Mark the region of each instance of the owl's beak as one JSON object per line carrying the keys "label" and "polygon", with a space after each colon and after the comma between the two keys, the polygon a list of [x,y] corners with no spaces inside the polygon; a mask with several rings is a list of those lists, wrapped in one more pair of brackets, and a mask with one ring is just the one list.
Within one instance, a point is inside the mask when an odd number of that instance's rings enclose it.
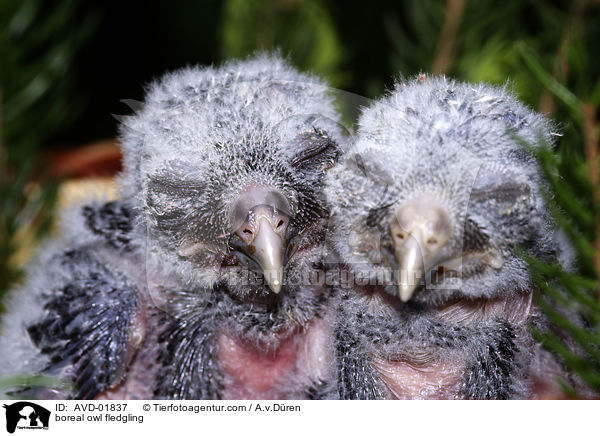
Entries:
{"label": "owl's beak", "polygon": [[390,225],[391,236],[394,243],[394,252],[398,267],[398,290],[400,299],[404,302],[409,301],[417,287],[430,269],[437,263],[439,256],[451,237],[452,229],[450,218],[444,207],[433,200],[428,198],[422,198],[403,205],[397,209],[394,220]]}
{"label": "owl's beak", "polygon": [[286,232],[289,222],[289,217],[284,213],[267,205],[260,205],[251,209],[244,224],[235,232],[244,243],[244,252],[257,263],[262,270],[265,282],[274,293],[280,293],[283,283],[283,270],[286,247]]}
{"label": "owl's beak", "polygon": [[283,277],[283,262],[285,250],[284,240],[274,227],[270,220],[266,218],[260,218],[258,222],[258,231],[251,246],[253,246],[255,250],[253,257],[262,269],[264,277],[266,283],[273,292],[279,293],[282,287]]}

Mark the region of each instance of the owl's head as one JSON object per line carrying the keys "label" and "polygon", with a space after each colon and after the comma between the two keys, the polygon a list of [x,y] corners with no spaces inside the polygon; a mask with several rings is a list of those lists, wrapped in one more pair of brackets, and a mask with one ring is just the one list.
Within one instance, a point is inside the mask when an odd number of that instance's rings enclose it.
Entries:
{"label": "owl's head", "polygon": [[121,180],[125,196],[135,202],[140,216],[139,228],[146,230],[148,266],[182,285],[206,288],[223,281],[232,292],[264,294],[286,292],[288,280],[296,280],[302,269],[319,260],[328,213],[322,193],[325,173],[334,163],[340,153],[344,138],[328,87],[320,79],[298,72],[277,56],[260,55],[245,61],[229,62],[218,68],[188,68],[168,75],[152,85],[141,110],[125,121],[122,131],[125,168]]}
{"label": "owl's head", "polygon": [[534,255],[548,258],[556,255],[558,249],[552,225],[540,193],[541,179],[534,157],[523,147],[522,140],[539,147],[552,142],[549,121],[525,107],[504,89],[456,82],[445,78],[422,78],[397,84],[391,93],[363,111],[359,124],[358,139],[348,154],[328,175],[328,198],[333,210],[332,241],[341,258],[362,281],[383,284],[388,292],[398,295],[402,301],[442,302],[454,297],[488,297],[531,287],[531,282],[525,261],[518,255],[519,246]]}

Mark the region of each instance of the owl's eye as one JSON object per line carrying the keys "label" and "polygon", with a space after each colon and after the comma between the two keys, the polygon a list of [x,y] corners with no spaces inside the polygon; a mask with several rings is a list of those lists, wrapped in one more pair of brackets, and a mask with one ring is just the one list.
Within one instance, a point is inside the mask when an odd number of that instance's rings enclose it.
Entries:
{"label": "owl's eye", "polygon": [[205,188],[205,183],[194,180],[186,180],[172,176],[164,175],[160,175],[156,176],[151,176],[148,187],[151,192],[167,194],[177,196],[188,196],[200,194]]}
{"label": "owl's eye", "polygon": [[511,203],[513,204],[524,198],[528,198],[530,194],[530,189],[529,185],[512,181],[508,181],[501,184],[495,185],[489,185],[474,187],[471,192],[470,197],[472,200],[483,201],[493,200],[504,203]]}
{"label": "owl's eye", "polygon": [[350,136],[349,132],[337,121],[321,114],[302,114],[285,118],[273,128],[274,134],[279,137],[279,146],[290,165],[302,171],[320,171],[332,166],[345,144],[345,138]]}
{"label": "owl's eye", "polygon": [[493,201],[504,204],[515,204],[520,201],[526,200],[529,198],[531,191],[530,185],[520,181],[514,173],[510,170],[484,167],[480,172],[472,188],[470,195],[471,200],[478,202],[486,202]]}
{"label": "owl's eye", "polygon": [[338,150],[338,145],[327,133],[320,129],[314,128],[312,132],[303,134],[298,138],[298,142],[301,147],[301,151],[299,152],[291,159],[290,164],[295,167],[307,166],[314,162],[321,162],[327,159],[332,159],[336,157]]}
{"label": "owl's eye", "polygon": [[206,187],[205,183],[201,181],[191,180],[185,180],[170,173],[159,173],[151,176],[148,185],[148,190],[146,200],[151,215],[155,221],[158,228],[162,231],[176,235],[181,235],[187,232],[194,226],[189,217],[190,206],[193,200],[201,196]]}

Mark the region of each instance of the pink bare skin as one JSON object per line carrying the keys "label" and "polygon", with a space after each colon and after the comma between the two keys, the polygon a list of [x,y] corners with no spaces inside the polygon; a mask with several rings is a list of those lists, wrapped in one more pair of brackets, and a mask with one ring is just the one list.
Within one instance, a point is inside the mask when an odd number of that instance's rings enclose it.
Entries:
{"label": "pink bare skin", "polygon": [[225,391],[223,395],[223,399],[293,399],[296,394],[319,380],[328,377],[333,368],[331,345],[331,332],[323,320],[315,320],[304,329],[282,340],[277,348],[272,350],[260,349],[248,342],[234,337],[225,332],[221,333],[218,342],[218,356],[224,376]]}
{"label": "pink bare skin", "polygon": [[[287,337],[281,341],[278,348],[269,350],[261,349],[250,343],[225,332],[221,332],[217,342],[218,358],[224,379],[223,399],[295,399],[300,391],[321,379],[329,379],[333,370],[332,333],[329,328],[331,324],[319,319],[314,321],[305,328]],[[156,367],[150,363],[156,361],[156,349],[150,345],[158,339],[152,333],[144,341],[129,366],[126,376],[119,384],[97,396],[97,400],[138,399],[147,399],[153,396],[153,381],[157,374]],[[154,318],[150,317],[149,323],[153,322]]]}

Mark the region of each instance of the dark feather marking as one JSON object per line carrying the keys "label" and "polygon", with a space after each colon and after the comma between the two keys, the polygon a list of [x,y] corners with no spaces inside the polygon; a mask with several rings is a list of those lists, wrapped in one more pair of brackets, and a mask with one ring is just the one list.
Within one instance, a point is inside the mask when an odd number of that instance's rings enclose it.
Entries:
{"label": "dark feather marking", "polygon": [[465,325],[444,325],[432,319],[418,307],[407,308],[394,319],[370,315],[360,312],[343,315],[347,327],[341,326],[336,334],[338,367],[339,389],[342,398],[351,399],[381,399],[385,397],[381,382],[370,362],[373,351],[376,347],[379,354],[393,360],[405,360],[410,363],[412,353],[421,354],[425,349],[436,355],[435,349],[455,350],[459,352],[466,349],[476,350],[465,371],[458,395],[459,398],[472,399],[499,399],[510,398],[515,394],[513,375],[519,369],[515,357],[517,349],[514,342],[515,336],[513,329],[505,320],[493,320]]}
{"label": "dark feather marking", "polygon": [[155,390],[155,397],[169,399],[221,399],[220,393],[222,389],[222,381],[216,358],[216,351],[215,336],[211,331],[209,321],[200,314],[191,318],[175,318],[165,315],[166,329],[158,338],[163,347],[159,356],[160,367]]}
{"label": "dark feather marking", "polygon": [[335,392],[335,385],[325,380],[320,379],[313,383],[306,388],[304,394],[306,399],[315,400],[329,399],[337,397],[337,392]]}
{"label": "dark feather marking", "polygon": [[369,361],[370,356],[356,351],[361,350],[359,341],[351,330],[342,327],[337,330],[336,335],[336,356],[338,364],[338,389],[340,399],[365,400],[384,399],[385,397],[381,381]]}
{"label": "dark feather marking", "polygon": [[108,244],[114,248],[120,249],[129,250],[131,241],[130,234],[133,228],[132,216],[131,212],[123,202],[112,201],[102,204],[98,204],[88,205],[82,208],[82,213],[85,218],[86,225],[92,232],[105,238]]}
{"label": "dark feather marking", "polygon": [[33,342],[43,353],[48,355],[50,362],[43,372],[54,374],[69,366],[72,366],[74,389],[71,397],[79,399],[91,399],[104,390],[110,387],[122,377],[127,365],[125,359],[128,347],[128,335],[134,315],[139,306],[137,294],[124,278],[109,270],[89,254],[83,251],[75,250],[65,253],[61,260],[62,268],[72,271],[73,280],[60,289],[54,290],[44,297],[46,314],[42,321],[28,327],[28,332]]}
{"label": "dark feather marking", "polygon": [[367,215],[366,220],[366,225],[372,228],[376,227],[383,228],[385,223],[385,219],[390,213],[390,208],[393,204],[389,204],[375,208],[370,209]]}
{"label": "dark feather marking", "polygon": [[465,222],[463,237],[463,252],[466,253],[480,251],[482,251],[489,248],[489,237],[478,224],[468,217]]}
{"label": "dark feather marking", "polygon": [[487,346],[478,353],[473,364],[466,370],[459,394],[462,399],[510,399],[514,392],[512,375],[518,368],[518,363],[515,359],[517,348],[514,340],[516,336],[513,329],[506,321],[493,332],[495,338]]}

